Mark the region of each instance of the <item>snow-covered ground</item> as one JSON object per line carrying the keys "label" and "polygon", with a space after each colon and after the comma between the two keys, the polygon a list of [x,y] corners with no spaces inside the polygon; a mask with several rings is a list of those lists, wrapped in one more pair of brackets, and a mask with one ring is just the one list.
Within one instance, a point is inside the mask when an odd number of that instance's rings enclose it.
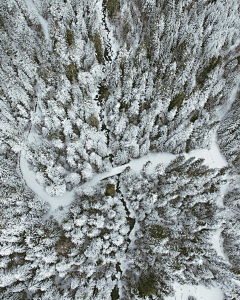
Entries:
{"label": "snow-covered ground", "polygon": [[196,159],[203,158],[205,159],[205,164],[212,168],[221,168],[227,166],[227,162],[225,158],[221,153],[218,145],[217,140],[216,133],[215,135],[210,149],[200,149],[194,150],[189,153],[186,153],[185,156],[187,159],[191,157],[196,157]]}
{"label": "snow-covered ground", "polygon": [[223,207],[224,205],[224,197],[227,193],[228,189],[228,184],[227,182],[221,185],[220,194],[221,192],[220,197],[217,198],[217,204],[219,207]]}
{"label": "snow-covered ground", "polygon": [[126,164],[126,168],[127,166],[131,167],[131,169],[137,173],[140,173],[144,164],[146,164],[149,160],[151,163],[151,165],[149,169],[148,167],[148,171],[153,171],[155,167],[159,164],[163,164],[166,168],[171,161],[175,158],[175,157],[176,156],[170,153],[151,153],[151,152],[138,159],[133,159],[130,163]]}
{"label": "snow-covered ground", "polygon": [[[22,151],[20,161],[20,165],[23,176],[28,186],[43,200],[48,202],[51,207],[51,211],[55,210],[58,206],[67,206],[73,201],[74,197],[74,191],[67,192],[62,196],[55,197],[51,197],[40,184],[36,181],[35,174],[29,167],[28,163],[25,157],[25,153],[26,152]],[[144,164],[148,161],[152,161],[152,168],[154,168],[157,164],[161,163],[166,167],[174,157],[174,155],[167,153],[150,153],[142,158],[132,160],[130,163],[114,168],[107,172],[99,174],[95,174],[92,180],[80,186],[83,189],[89,186],[94,186],[102,180],[109,177],[116,175],[122,172],[126,167],[130,167],[136,172],[140,172]],[[32,129],[29,135],[30,140],[34,139]]]}
{"label": "snow-covered ground", "polygon": [[226,262],[228,260],[224,253],[222,244],[222,240],[221,235],[222,230],[223,229],[219,228],[215,230],[214,234],[211,239],[212,240],[210,240],[214,247],[218,255],[218,256],[222,257]]}
{"label": "snow-covered ground", "polygon": [[177,283],[172,284],[174,285],[175,295],[171,297],[166,297],[165,300],[188,300],[188,297],[191,296],[195,297],[198,300],[222,300],[224,299],[224,295],[220,288],[216,287],[213,287],[210,289],[202,285],[195,286],[187,285],[181,285]]}
{"label": "snow-covered ground", "polygon": [[43,31],[46,41],[50,48],[51,48],[51,42],[49,32],[48,26],[48,22],[39,14],[37,8],[34,3],[33,0],[25,0],[26,5],[27,4],[29,10],[30,8],[34,10],[37,16],[42,27]]}
{"label": "snow-covered ground", "polygon": [[[210,239],[210,243],[212,243],[212,244],[218,255],[218,256],[222,257],[225,262],[228,262],[228,258],[227,257],[224,253],[223,246],[223,242],[221,234],[222,230],[222,224],[220,224],[218,228],[214,231],[212,236]],[[225,195],[226,195],[228,187],[228,183],[226,183],[222,185],[220,191],[220,195],[217,199],[217,205],[221,208],[224,206],[223,201]]]}
{"label": "snow-covered ground", "polygon": [[237,83],[236,86],[233,88],[231,93],[226,104],[219,109],[218,109],[217,113],[220,119],[223,119],[226,114],[227,114],[231,107],[233,103],[236,99],[238,90],[239,89],[239,85]]}
{"label": "snow-covered ground", "polygon": [[[176,156],[170,153],[148,153],[148,154],[138,159],[134,159],[127,164],[114,168],[107,172],[99,174],[95,174],[92,180],[82,185],[81,188],[95,185],[104,179],[118,174],[122,172],[126,167],[130,167],[137,173],[139,173],[146,162],[151,161],[151,165],[148,171],[153,171],[156,166],[161,163],[166,167]],[[22,151],[20,162],[20,164],[23,176],[28,186],[43,200],[47,201],[51,206],[53,210],[60,206],[67,206],[73,201],[74,191],[68,192],[62,196],[55,197],[51,197],[37,181],[36,181],[34,172],[30,170],[26,158],[25,160],[24,151]],[[205,163],[211,167],[220,168],[227,165],[227,162],[221,154],[217,145],[215,140],[210,150],[206,149],[195,150],[185,155],[186,159],[194,156],[197,158],[205,158]],[[31,139],[33,134],[31,130],[29,135]]]}
{"label": "snow-covered ground", "polygon": [[22,173],[22,174],[27,184],[30,188],[33,191],[43,200],[48,202],[51,206],[52,210],[53,210],[60,206],[67,206],[73,201],[74,197],[74,191],[68,192],[66,192],[63,196],[57,197],[51,197],[44,189],[36,180],[34,171],[30,170],[29,167],[28,163],[24,155],[24,151],[22,151],[20,159],[20,165]]}

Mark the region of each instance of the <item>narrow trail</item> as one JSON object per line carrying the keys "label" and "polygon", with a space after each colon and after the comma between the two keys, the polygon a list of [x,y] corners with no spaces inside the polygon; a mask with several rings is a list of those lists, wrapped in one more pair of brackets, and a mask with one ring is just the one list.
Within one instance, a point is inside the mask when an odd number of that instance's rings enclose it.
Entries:
{"label": "narrow trail", "polygon": [[[74,199],[74,189],[70,192],[66,192],[63,196],[51,197],[45,190],[36,180],[34,171],[30,170],[27,160],[25,157],[25,153],[26,152],[22,151],[20,159],[20,165],[23,176],[28,186],[43,200],[48,202],[51,206],[51,213],[55,209],[60,206],[68,206]],[[152,161],[152,168],[154,168],[157,164],[162,163],[166,167],[175,156],[169,153],[150,153],[138,159],[133,159],[130,163],[117,167],[116,167],[109,171],[104,173],[95,174],[91,181],[85,183],[80,186],[83,189],[89,186],[94,186],[102,180],[115,175],[122,173],[126,167],[131,167],[137,174],[141,170],[143,165],[148,161]]]}
{"label": "narrow trail", "polygon": [[[107,172],[98,174],[94,174],[92,180],[81,185],[80,187],[83,188],[90,186],[94,186],[102,180],[115,175],[122,173],[126,167],[130,167],[134,172],[139,173],[145,163],[149,161],[152,163],[149,171],[153,172],[155,167],[161,163],[167,168],[168,164],[177,156],[170,153],[150,153],[140,158],[134,159],[128,163],[121,166],[116,167],[111,170]],[[20,159],[20,165],[23,177],[28,185],[42,200],[46,201],[50,204],[51,208],[51,212],[60,206],[68,206],[74,199],[74,190],[67,192],[61,196],[51,197],[40,184],[36,181],[35,174],[29,167],[24,151],[22,151]],[[212,168],[220,168],[226,166],[227,162],[221,154],[215,140],[210,150],[206,149],[195,150],[185,155],[186,158],[194,157],[199,158],[204,158],[207,165]],[[31,138],[34,139],[34,132],[31,132]]]}

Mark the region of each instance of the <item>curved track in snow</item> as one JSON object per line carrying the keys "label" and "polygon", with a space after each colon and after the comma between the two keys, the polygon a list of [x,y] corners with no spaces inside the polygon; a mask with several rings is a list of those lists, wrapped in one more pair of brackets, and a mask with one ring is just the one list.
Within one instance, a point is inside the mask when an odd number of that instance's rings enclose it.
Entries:
{"label": "curved track in snow", "polygon": [[[170,153],[150,153],[138,159],[134,159],[127,164],[114,168],[107,172],[99,174],[95,174],[92,180],[88,182],[83,184],[82,187],[93,186],[100,182],[100,181],[104,179],[118,174],[122,172],[126,167],[130,167],[134,172],[139,173],[146,162],[151,161],[152,165],[151,166],[150,171],[153,171],[156,166],[161,163],[165,167],[177,156]],[[60,206],[66,206],[70,204],[73,200],[74,196],[74,191],[68,192],[62,196],[55,197],[51,197],[44,189],[35,179],[35,173],[31,170],[30,170],[26,159],[24,155],[24,151],[22,151],[20,161],[20,165],[23,176],[28,186],[43,200],[49,202],[53,210]],[[207,165],[212,168],[220,168],[226,166],[227,162],[221,154],[217,145],[216,141],[214,141],[210,150],[204,149],[195,150],[187,154],[184,154],[187,160],[189,157],[204,158]]]}

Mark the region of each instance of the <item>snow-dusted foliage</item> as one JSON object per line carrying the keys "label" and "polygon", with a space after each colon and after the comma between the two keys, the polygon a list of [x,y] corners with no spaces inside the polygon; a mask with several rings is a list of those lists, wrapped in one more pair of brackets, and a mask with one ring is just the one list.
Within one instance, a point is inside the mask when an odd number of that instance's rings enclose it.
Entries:
{"label": "snow-dusted foliage", "polygon": [[[239,299],[239,238],[239,143],[240,6],[238,0],[95,0],[7,0],[0,3],[0,183],[0,294],[3,299],[87,299],[91,300],[158,299],[174,296],[175,287],[192,285],[218,288],[223,299]],[[59,206],[54,219],[45,200],[49,202],[53,209]],[[25,179],[27,174],[30,183],[28,188]],[[219,154],[219,148],[226,159]]]}

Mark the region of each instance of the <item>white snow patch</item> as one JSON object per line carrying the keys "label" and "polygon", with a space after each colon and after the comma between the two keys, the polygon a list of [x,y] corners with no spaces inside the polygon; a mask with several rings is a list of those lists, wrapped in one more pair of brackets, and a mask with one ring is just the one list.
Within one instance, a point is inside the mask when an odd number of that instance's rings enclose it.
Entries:
{"label": "white snow patch", "polygon": [[48,23],[38,12],[36,7],[33,1],[31,0],[25,0],[26,5],[27,3],[28,8],[32,8],[36,13],[38,17],[43,30],[43,32],[45,36],[46,41],[49,45],[51,48],[51,42],[49,34]]}
{"label": "white snow patch", "polygon": [[222,229],[220,228],[216,230],[215,231],[215,232],[213,236],[211,237],[211,241],[218,255],[218,256],[222,257],[226,262],[228,260],[224,253],[222,243],[221,233]]}
{"label": "white snow patch", "polygon": [[162,165],[167,166],[175,157],[176,156],[170,153],[148,153],[148,154],[140,158],[136,159],[134,159],[128,164],[125,166],[130,166],[136,173],[140,173],[144,164],[146,164],[149,160],[152,163],[148,170],[153,172],[154,168],[159,164],[164,164]]}
{"label": "white snow patch", "polygon": [[122,289],[123,291],[123,285],[121,280],[118,280],[117,283],[119,291],[119,299],[122,299],[123,298],[123,294]]}
{"label": "white snow patch", "polygon": [[237,286],[238,284],[240,288],[240,281],[235,279],[232,279],[232,280]]}
{"label": "white snow patch", "polygon": [[38,184],[36,180],[34,171],[30,170],[29,167],[28,163],[25,157],[24,156],[24,151],[22,151],[20,159],[20,165],[22,173],[23,176],[28,186],[43,200],[49,202],[49,203],[51,207],[51,211],[55,209],[60,206],[66,206],[70,204],[73,201],[74,197],[74,191],[68,192],[66,192],[63,196],[55,197],[51,197],[44,189],[40,184]]}
{"label": "white snow patch", "polygon": [[120,268],[123,274],[125,273],[128,268],[129,265],[127,260],[125,259],[123,259],[122,261],[121,259]]}
{"label": "white snow patch", "polygon": [[191,157],[196,157],[196,159],[202,158],[205,159],[205,164],[209,166],[211,168],[221,168],[227,166],[227,162],[223,155],[221,153],[219,147],[217,143],[216,135],[216,133],[214,138],[210,149],[200,149],[194,150],[189,153],[184,154],[187,160],[188,159]]}
{"label": "white snow patch", "polygon": [[228,188],[229,184],[227,183],[225,183],[221,185],[220,192],[220,197],[217,198],[217,204],[219,207],[223,207],[224,206],[223,199],[224,201],[224,197],[227,193]]}
{"label": "white snow patch", "polygon": [[237,94],[238,90],[238,83],[232,90],[232,91],[225,105],[222,107],[218,109],[217,113],[220,119],[223,119],[224,117],[230,109],[233,103],[236,99]]}
{"label": "white snow patch", "polygon": [[30,144],[42,145],[40,144],[42,144],[40,136],[34,131],[32,125],[28,136],[27,142]]}
{"label": "white snow patch", "polygon": [[198,300],[222,300],[224,299],[224,295],[220,288],[216,287],[213,287],[210,289],[202,285],[195,286],[187,285],[181,285],[177,283],[174,283],[173,286],[175,291],[175,295],[170,297],[166,297],[165,300],[188,300],[188,297],[191,296],[195,297]]}
{"label": "white snow patch", "polygon": [[135,248],[134,245],[136,238],[136,233],[140,228],[140,226],[138,222],[137,223],[137,219],[135,219],[135,223],[133,228],[130,233],[129,236],[130,241],[131,241],[129,245],[129,249],[133,249]]}

